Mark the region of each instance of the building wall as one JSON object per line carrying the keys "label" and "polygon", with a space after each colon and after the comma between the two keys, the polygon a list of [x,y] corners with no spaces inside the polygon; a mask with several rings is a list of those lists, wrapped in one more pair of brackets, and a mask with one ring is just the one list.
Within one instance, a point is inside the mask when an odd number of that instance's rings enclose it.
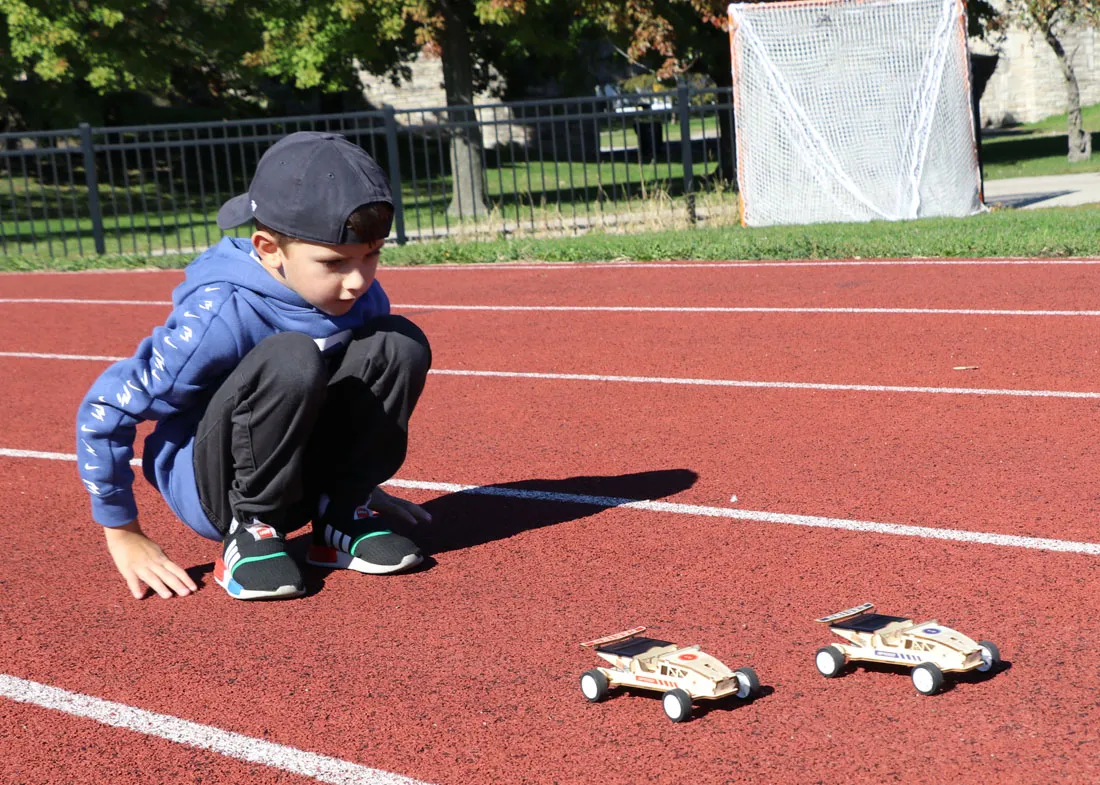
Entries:
{"label": "building wall", "polygon": [[[1065,82],[1057,59],[1047,43],[1039,35],[1012,28],[995,50],[1001,57],[980,101],[982,127],[1000,127],[1006,125],[1035,122],[1049,116],[1067,112],[1067,103]],[[1064,37],[1063,44],[1071,56],[1080,90],[1082,106],[1100,103],[1100,72],[1096,69],[1100,58],[1100,34],[1095,28],[1079,27]],[[975,47],[976,51],[986,52],[990,50]]]}

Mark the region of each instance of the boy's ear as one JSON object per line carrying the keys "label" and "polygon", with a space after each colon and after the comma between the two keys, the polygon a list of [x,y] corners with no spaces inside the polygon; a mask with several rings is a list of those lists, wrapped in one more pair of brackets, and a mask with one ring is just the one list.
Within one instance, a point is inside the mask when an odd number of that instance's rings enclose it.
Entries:
{"label": "boy's ear", "polygon": [[276,239],[270,232],[263,230],[256,230],[251,237],[251,242],[258,255],[263,263],[268,266],[280,266],[281,263],[275,258],[279,250],[279,245]]}

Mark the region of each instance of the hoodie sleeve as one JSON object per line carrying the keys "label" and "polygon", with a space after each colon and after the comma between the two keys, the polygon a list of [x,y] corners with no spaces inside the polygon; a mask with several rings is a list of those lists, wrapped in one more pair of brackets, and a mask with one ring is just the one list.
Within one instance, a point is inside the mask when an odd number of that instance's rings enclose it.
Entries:
{"label": "hoodie sleeve", "polygon": [[144,420],[158,420],[183,411],[198,401],[206,387],[223,377],[240,361],[241,351],[222,314],[234,287],[223,284],[199,289],[178,304],[164,326],[156,328],[151,336],[142,341],[133,357],[111,365],[90,388],[77,412],[77,461],[82,482],[91,496],[93,520],[109,528],[124,525],[138,517],[132,487],[134,474],[130,466],[137,423]]}

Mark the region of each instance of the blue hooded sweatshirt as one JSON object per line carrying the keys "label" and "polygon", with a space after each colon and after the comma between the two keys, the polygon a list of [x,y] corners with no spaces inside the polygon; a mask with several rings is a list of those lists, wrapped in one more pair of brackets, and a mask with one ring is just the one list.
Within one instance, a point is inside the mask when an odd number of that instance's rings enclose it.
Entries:
{"label": "blue hooded sweatshirt", "polygon": [[231,372],[254,346],[271,335],[294,330],[314,338],[325,357],[340,352],[367,320],[390,313],[389,300],[376,279],[345,316],[328,316],[270,275],[253,254],[249,240],[226,237],[187,266],[186,280],[173,291],[173,311],[165,323],[140,343],[133,357],[111,365],[92,386],[77,413],[77,453],[80,476],[90,495],[93,519],[107,527],[121,526],[137,518],[131,463],[137,422],[158,420],[155,431],[146,438],[142,460],[145,477],[159,490],[174,513],[199,534],[218,541],[221,536],[200,505],[192,459],[195,433],[208,401]]}

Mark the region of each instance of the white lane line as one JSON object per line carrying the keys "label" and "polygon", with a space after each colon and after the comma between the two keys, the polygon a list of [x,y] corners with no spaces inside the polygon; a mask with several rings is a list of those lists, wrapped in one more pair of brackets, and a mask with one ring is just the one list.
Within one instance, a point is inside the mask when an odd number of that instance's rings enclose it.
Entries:
{"label": "white lane line", "polygon": [[503,272],[515,270],[592,270],[652,268],[657,269],[738,268],[825,267],[935,266],[1029,266],[1100,265],[1100,258],[1036,259],[1007,259],[957,259],[807,260],[777,261],[654,262],[556,262],[441,264],[402,265],[398,266],[383,265],[380,271],[444,271],[493,270]]}
{"label": "white lane line", "polygon": [[116,362],[128,358],[117,356],[77,355],[28,352],[0,352],[0,357],[8,357],[24,359],[43,359],[62,360],[83,361]]}
{"label": "white lane line", "polygon": [[[431,369],[428,374],[449,376],[598,382],[609,383],[653,384],[714,387],[814,390],[825,391],[941,394],[1076,399],[1100,399],[1100,392],[1076,391],[932,387],[841,384],[688,378],[605,375],[446,369]],[[72,355],[23,352],[0,352],[0,357],[82,361],[115,362],[129,358],[118,356]]]}
{"label": "white lane line", "polygon": [[246,762],[258,764],[338,785],[425,785],[421,781],[327,756],[287,746],[162,714],[0,673],[0,695],[9,699],[93,720],[97,722],[205,750]]}
{"label": "white lane line", "polygon": [[[690,515],[769,523],[954,541],[1008,547],[1092,555],[1100,555],[1100,543],[1082,542],[965,530],[906,525],[815,516],[778,513],[624,498],[498,487],[409,480],[394,478],[382,484],[390,487],[545,501],[606,507],[622,507],[678,515]],[[41,452],[0,448],[0,457],[28,458],[76,462],[76,454]],[[141,461],[135,458],[131,463],[137,464]]]}
{"label": "white lane line", "polygon": [[171,301],[133,300],[91,299],[57,298],[0,298],[0,303],[9,304],[68,304],[91,305],[123,305],[146,306],[172,306]]}
{"label": "white lane line", "polygon": [[625,306],[475,305],[425,304],[393,304],[394,309],[413,310],[532,312],[597,312],[620,313],[789,313],[838,314],[883,314],[1029,316],[1100,316],[1100,310],[1030,310],[984,309],[886,308],[830,307],[717,307],[699,306],[695,307]]}
{"label": "white lane line", "polygon": [[[1100,310],[939,309],[935,308],[842,307],[686,306],[570,306],[542,305],[474,305],[452,304],[391,304],[394,310],[426,310],[474,312],[561,312],[634,313],[672,313],[739,314],[759,313],[901,315],[1022,316],[1033,316],[1100,317]],[[0,304],[56,304],[146,306],[170,307],[173,303],[165,301],[41,298],[0,298]]]}
{"label": "white lane line", "polygon": [[839,391],[942,394],[1083,399],[1100,399],[1100,392],[964,388],[954,388],[786,382],[685,378],[678,378],[576,374],[433,369],[430,373],[439,375],[557,380],[700,386]]}

